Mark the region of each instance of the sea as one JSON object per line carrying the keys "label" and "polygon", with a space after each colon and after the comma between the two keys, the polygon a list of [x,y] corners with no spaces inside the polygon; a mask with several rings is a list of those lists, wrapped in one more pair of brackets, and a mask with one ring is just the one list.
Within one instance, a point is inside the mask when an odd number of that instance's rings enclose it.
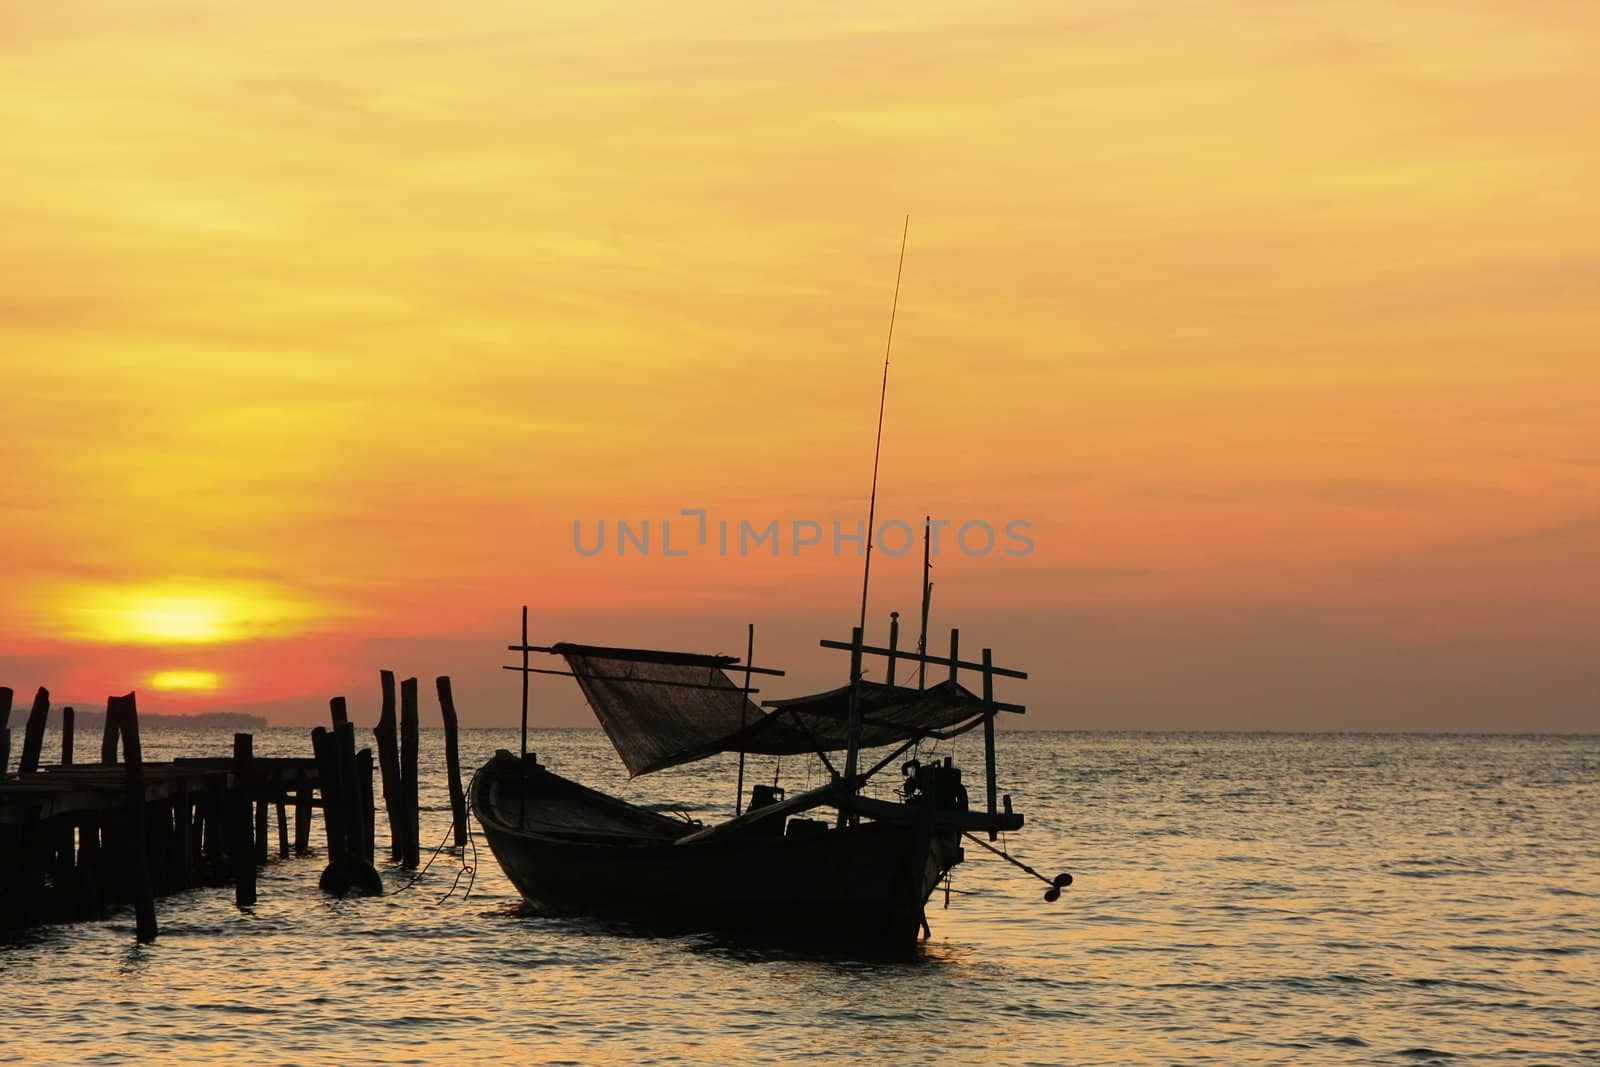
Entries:
{"label": "sea", "polygon": [[[750,946],[711,935],[652,937],[609,924],[529,915],[480,838],[452,853],[441,732],[423,732],[423,872],[383,865],[384,897],[336,900],[318,892],[321,855],[271,862],[261,874],[258,905],[240,912],[226,887],[158,899],[159,940],[137,946],[131,916],[35,929],[0,942],[0,1062],[30,1064],[684,1064],[1600,1064],[1600,736],[1003,732],[998,741],[1001,785],[1027,824],[995,844],[1046,877],[1070,871],[1075,881],[1051,904],[1042,882],[975,845],[928,907],[932,934],[912,961],[855,959],[828,952]],[[678,802],[707,823],[732,813],[736,767],[730,756],[629,781],[599,730],[533,730],[529,745],[551,769],[637,801]],[[229,733],[154,729],[144,738],[147,759],[229,753]],[[750,759],[746,783],[773,779],[793,791],[822,780],[814,759]],[[517,730],[463,730],[464,773],[520,741]],[[258,755],[309,755],[306,729],[269,729],[257,735]],[[968,735],[952,745],[971,782],[981,781],[982,744]]]}

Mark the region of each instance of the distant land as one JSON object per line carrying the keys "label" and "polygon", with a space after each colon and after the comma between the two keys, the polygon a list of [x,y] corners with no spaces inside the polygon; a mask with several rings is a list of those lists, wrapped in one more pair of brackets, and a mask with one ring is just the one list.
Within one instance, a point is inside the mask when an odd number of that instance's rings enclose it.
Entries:
{"label": "distant land", "polygon": [[[140,711],[137,718],[141,727],[206,729],[256,730],[268,727],[269,721],[262,716],[237,712],[209,712],[190,714],[165,714]],[[75,709],[74,731],[104,729],[104,711]],[[51,707],[46,727],[60,728],[61,723],[61,707]],[[17,725],[18,709],[14,708],[12,714],[13,726]],[[20,717],[27,719],[25,706]]]}

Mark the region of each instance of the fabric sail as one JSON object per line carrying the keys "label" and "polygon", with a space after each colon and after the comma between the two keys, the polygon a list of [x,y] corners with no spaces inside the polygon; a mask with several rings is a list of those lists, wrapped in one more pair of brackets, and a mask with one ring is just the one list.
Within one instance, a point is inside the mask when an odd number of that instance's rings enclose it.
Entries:
{"label": "fabric sail", "polygon": [[[788,755],[847,748],[850,686],[772,703],[771,714],[755,705],[726,671],[737,670],[737,658],[653,650],[623,649],[561,643],[552,648],[566,660],[586,698],[632,777],[725,752],[740,751],[763,755]],[[864,681],[860,682],[861,748],[881,746],[949,729],[983,714],[982,701],[964,688],[947,682],[924,691]]]}

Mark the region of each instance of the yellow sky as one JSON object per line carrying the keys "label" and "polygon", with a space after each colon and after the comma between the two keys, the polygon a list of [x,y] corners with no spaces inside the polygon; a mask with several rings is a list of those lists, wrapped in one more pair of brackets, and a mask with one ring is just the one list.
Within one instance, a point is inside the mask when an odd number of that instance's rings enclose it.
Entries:
{"label": "yellow sky", "polygon": [[[573,521],[662,519],[697,506],[734,521],[857,520],[864,510],[882,349],[902,216],[912,216],[889,399],[880,516],[1030,521],[1034,553],[941,561],[933,622],[1028,668],[1035,725],[1595,729],[1600,555],[1599,144],[1593,129],[1600,9],[1590,3],[1112,2],[1024,5],[571,5],[113,0],[13,8],[0,21],[0,357],[6,404],[0,448],[0,683],[89,701],[142,686],[154,707],[254,707],[308,721],[336,691],[366,700],[376,668],[455,675],[468,722],[508,721],[515,685],[496,666],[524,601],[541,637],[738,651],[746,620],[801,682],[835,680],[814,639],[848,635],[860,578],[854,556],[583,558],[572,550]],[[916,611],[917,568],[911,554],[878,569],[872,613]],[[553,718],[580,721],[565,689],[549,693]]]}

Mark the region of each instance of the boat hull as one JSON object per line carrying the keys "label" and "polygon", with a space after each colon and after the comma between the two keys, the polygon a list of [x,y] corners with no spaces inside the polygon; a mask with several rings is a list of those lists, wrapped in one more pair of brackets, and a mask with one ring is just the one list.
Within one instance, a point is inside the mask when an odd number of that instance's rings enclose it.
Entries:
{"label": "boat hull", "polygon": [[767,829],[732,832],[677,844],[694,828],[628,806],[533,765],[497,759],[481,770],[474,783],[473,807],[495,858],[530,906],[544,914],[610,918],[661,931],[734,931],[774,940],[855,945],[875,950],[910,951],[923,927],[925,902],[952,865],[961,860],[958,834],[935,831],[917,820],[864,822],[851,827],[780,834]]}

